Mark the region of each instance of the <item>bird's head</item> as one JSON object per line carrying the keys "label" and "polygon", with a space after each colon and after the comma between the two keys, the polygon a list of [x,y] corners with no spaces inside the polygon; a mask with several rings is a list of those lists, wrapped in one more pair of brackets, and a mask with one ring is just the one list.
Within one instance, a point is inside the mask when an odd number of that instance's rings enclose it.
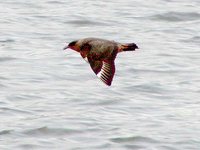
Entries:
{"label": "bird's head", "polygon": [[73,41],[71,42],[66,46],[62,49],[64,50],[69,48],[72,49],[76,51],[78,51],[79,47],[77,43],[79,41]]}

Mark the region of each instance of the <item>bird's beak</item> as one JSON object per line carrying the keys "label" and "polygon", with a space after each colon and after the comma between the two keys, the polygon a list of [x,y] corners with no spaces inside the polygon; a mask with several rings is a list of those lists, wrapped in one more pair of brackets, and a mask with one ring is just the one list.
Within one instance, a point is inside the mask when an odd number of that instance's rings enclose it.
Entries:
{"label": "bird's beak", "polygon": [[65,50],[70,47],[68,45],[64,47],[63,50]]}

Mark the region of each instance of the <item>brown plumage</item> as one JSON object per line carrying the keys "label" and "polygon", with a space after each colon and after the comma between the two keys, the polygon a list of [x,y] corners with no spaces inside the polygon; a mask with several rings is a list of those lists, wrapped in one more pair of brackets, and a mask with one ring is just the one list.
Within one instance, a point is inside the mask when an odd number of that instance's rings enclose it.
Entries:
{"label": "brown plumage", "polygon": [[110,86],[112,82],[115,71],[115,66],[114,61],[116,57],[116,56],[119,52],[128,51],[133,51],[136,49],[138,49],[137,45],[133,43],[130,43],[124,44],[113,41],[105,40],[106,39],[92,38],[86,38],[75,41],[74,41],[68,44],[64,49],[70,48],[80,53],[80,54],[90,65],[95,74],[107,85]]}

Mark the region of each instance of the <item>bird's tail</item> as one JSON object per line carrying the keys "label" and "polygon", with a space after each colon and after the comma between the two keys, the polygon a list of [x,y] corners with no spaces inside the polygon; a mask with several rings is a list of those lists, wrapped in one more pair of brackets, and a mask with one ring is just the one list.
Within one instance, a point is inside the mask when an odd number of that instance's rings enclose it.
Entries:
{"label": "bird's tail", "polygon": [[138,49],[138,46],[134,43],[127,43],[125,44],[121,44],[119,48],[119,52],[126,51],[135,51],[133,50]]}

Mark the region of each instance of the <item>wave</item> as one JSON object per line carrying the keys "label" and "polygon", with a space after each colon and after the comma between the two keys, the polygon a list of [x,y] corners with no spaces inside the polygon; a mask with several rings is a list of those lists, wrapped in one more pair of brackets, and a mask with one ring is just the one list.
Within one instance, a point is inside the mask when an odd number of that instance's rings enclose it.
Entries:
{"label": "wave", "polygon": [[93,26],[91,25],[100,26],[106,26],[107,24],[102,22],[87,20],[80,19],[76,20],[73,20],[65,22],[65,23],[79,26]]}
{"label": "wave", "polygon": [[167,13],[152,15],[154,16],[150,16],[150,19],[153,20],[164,21],[175,22],[188,21],[199,20],[200,18],[200,13],[192,12],[167,12]]}
{"label": "wave", "polygon": [[152,143],[158,143],[158,141],[151,138],[146,137],[142,136],[132,136],[130,137],[121,137],[109,139],[113,142],[120,143],[130,142],[133,143],[143,142]]}
{"label": "wave", "polygon": [[54,135],[66,135],[75,133],[79,133],[82,132],[77,130],[71,129],[55,128],[51,128],[44,126],[45,127],[34,128],[36,129],[31,129],[24,131],[24,134],[29,135],[36,135],[40,136],[45,135],[43,136]]}

